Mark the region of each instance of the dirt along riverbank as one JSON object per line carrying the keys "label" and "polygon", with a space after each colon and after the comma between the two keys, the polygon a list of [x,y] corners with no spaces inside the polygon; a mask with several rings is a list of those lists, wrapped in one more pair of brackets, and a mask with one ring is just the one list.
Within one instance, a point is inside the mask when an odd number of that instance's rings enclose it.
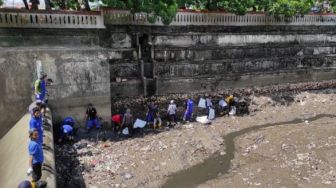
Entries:
{"label": "dirt along riverbank", "polygon": [[[165,129],[155,132],[151,132],[143,136],[125,139],[115,139],[103,141],[95,138],[84,137],[71,144],[57,146],[56,150],[58,173],[58,184],[62,187],[127,187],[201,187],[318,187],[332,187],[336,182],[336,131],[335,120],[336,108],[335,104],[336,98],[335,91],[325,90],[321,92],[301,92],[278,98],[270,96],[250,96],[250,103],[251,114],[246,116],[228,116],[217,118],[209,125],[202,125],[196,122],[188,123],[172,129]],[[232,154],[228,169],[214,171],[208,159],[214,158],[218,164],[224,165],[222,159]],[[232,136],[232,147],[228,145],[226,136],[239,131],[244,133]],[[201,164],[201,168],[193,168],[193,166]],[[199,175],[198,171],[208,172]],[[268,124],[264,127],[252,128]],[[243,129],[248,129],[245,133]]]}

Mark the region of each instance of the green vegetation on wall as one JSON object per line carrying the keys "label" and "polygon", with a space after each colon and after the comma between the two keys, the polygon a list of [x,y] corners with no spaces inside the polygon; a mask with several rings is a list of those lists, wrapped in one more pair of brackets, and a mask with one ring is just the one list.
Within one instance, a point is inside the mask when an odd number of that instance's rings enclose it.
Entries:
{"label": "green vegetation on wall", "polygon": [[178,9],[178,5],[176,1],[177,0],[140,0],[142,1],[136,0],[103,0],[103,3],[110,7],[111,7],[119,9],[128,9],[132,11],[133,12],[144,12],[149,14],[149,21],[154,22],[156,21],[157,15],[161,17],[164,24],[169,24],[175,16]]}
{"label": "green vegetation on wall", "polygon": [[[336,0],[324,1],[320,0],[80,0],[44,0],[46,5],[51,4],[48,7],[63,9],[80,10],[83,5],[86,10],[90,10],[89,1],[96,3],[101,3],[101,5],[117,9],[123,9],[130,10],[133,12],[141,12],[148,13],[148,20],[153,23],[160,16],[164,24],[169,24],[173,19],[179,9],[185,9],[199,11],[220,11],[232,13],[239,15],[244,15],[247,11],[260,12],[277,16],[282,15],[289,17],[300,14],[301,15],[305,14],[312,10],[314,12],[332,12],[336,11]],[[38,2],[38,0],[30,0],[34,5],[34,2]],[[29,5],[25,2],[27,10]],[[27,0],[22,1],[27,2]]]}
{"label": "green vegetation on wall", "polygon": [[[180,8],[198,11],[214,10],[227,12],[234,13],[238,15],[242,15],[249,11],[260,12],[264,12],[264,13],[277,16],[282,15],[289,17],[299,14],[305,14],[309,12],[311,8],[317,5],[322,8],[323,2],[312,0],[103,0],[104,4],[105,4],[109,7],[120,9],[128,9],[134,12],[144,12],[149,14],[149,20],[154,22],[157,16],[160,16],[165,24],[169,24],[172,20],[176,14],[177,10]],[[331,6],[331,10],[336,10],[336,0],[332,0],[328,2]],[[321,12],[321,8],[317,9]]]}

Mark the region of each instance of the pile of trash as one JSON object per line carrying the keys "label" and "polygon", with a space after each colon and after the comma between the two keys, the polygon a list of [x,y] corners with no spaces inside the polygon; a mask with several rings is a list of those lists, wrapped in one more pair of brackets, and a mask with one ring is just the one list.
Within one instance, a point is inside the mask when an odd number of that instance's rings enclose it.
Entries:
{"label": "pile of trash", "polygon": [[231,88],[210,92],[197,92],[186,94],[171,94],[163,96],[141,97],[143,96],[135,97],[112,97],[112,114],[119,113],[119,110],[124,109],[127,107],[131,108],[134,113],[135,117],[140,117],[145,116],[145,111],[148,101],[155,101],[159,106],[159,111],[165,113],[169,103],[169,101],[173,99],[178,107],[177,112],[179,114],[183,114],[184,110],[184,105],[185,101],[189,96],[195,100],[194,102],[199,101],[199,99],[207,95],[212,100],[214,104],[218,104],[221,99],[227,96],[232,95],[243,101],[241,102],[242,106],[238,107],[237,108],[236,114],[245,114],[256,110],[252,105],[252,110],[250,106],[251,102],[251,98],[255,96],[259,96],[264,95],[269,96],[273,96],[274,101],[282,104],[286,104],[293,99],[292,95],[304,91],[320,90],[327,89],[336,88],[336,80],[327,80],[329,81],[311,82],[288,84],[290,83],[284,84],[260,87],[229,89]]}
{"label": "pile of trash", "polygon": [[[57,170],[58,186],[61,187],[83,187],[84,183],[88,187],[92,186],[125,187],[136,187],[142,185],[145,187],[153,187],[154,180],[158,181],[162,181],[166,174],[183,169],[186,166],[190,166],[199,162],[208,157],[219,149],[223,142],[221,134],[211,128],[207,131],[210,134],[204,135],[203,131],[204,127],[201,127],[199,123],[193,122],[182,126],[178,129],[173,129],[169,131],[162,131],[160,134],[154,133],[149,134],[144,137],[137,137],[130,139],[123,138],[123,139],[111,141],[101,141],[94,139],[81,139],[72,144],[56,145]],[[149,176],[142,172],[156,172]]]}

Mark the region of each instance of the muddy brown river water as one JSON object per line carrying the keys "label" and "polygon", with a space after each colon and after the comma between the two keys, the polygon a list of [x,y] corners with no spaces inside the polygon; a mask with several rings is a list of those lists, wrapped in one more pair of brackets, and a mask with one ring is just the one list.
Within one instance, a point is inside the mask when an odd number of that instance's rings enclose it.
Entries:
{"label": "muddy brown river water", "polygon": [[216,178],[217,176],[227,174],[230,169],[231,165],[231,161],[234,157],[235,149],[235,144],[234,142],[235,138],[250,132],[269,127],[283,125],[293,125],[301,123],[305,121],[312,122],[325,117],[331,118],[335,118],[336,115],[328,114],[320,114],[313,117],[303,117],[294,119],[290,121],[273,123],[254,126],[243,129],[239,131],[230,133],[224,137],[224,140],[226,148],[226,154],[222,155],[218,152],[213,155],[204,161],[204,162],[187,169],[180,171],[169,176],[169,178],[166,182],[161,188],[173,188],[171,187],[180,188],[186,188],[195,187],[207,181]]}

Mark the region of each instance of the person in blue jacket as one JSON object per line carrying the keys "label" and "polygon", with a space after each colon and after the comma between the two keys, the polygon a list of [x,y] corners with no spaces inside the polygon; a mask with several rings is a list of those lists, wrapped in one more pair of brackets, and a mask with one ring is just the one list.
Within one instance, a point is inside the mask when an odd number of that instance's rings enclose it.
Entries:
{"label": "person in blue jacket", "polygon": [[67,116],[69,117],[64,118],[63,123],[64,126],[66,124],[71,126],[73,127],[75,125],[75,121],[71,116]]}
{"label": "person in blue jacket", "polygon": [[183,120],[186,121],[190,121],[192,117],[193,109],[193,100],[190,98],[188,98],[185,105],[186,106],[186,110],[184,114]]}
{"label": "person in blue jacket", "polygon": [[73,127],[71,125],[65,124],[61,127],[61,137],[59,141],[62,142],[63,140],[66,141],[72,141],[73,139]]}
{"label": "person in blue jacket", "polygon": [[39,132],[37,129],[33,128],[34,129],[30,129],[29,133],[30,141],[28,146],[29,162],[29,166],[30,166],[27,172],[28,175],[32,174],[32,187],[35,187],[37,182],[41,179],[42,173],[42,166],[44,159],[43,151],[42,146],[38,143],[39,137],[40,137]]}
{"label": "person in blue jacket", "polygon": [[38,131],[39,135],[37,142],[38,143],[42,146],[43,142],[43,132],[42,123],[41,112],[39,107],[36,107],[32,109],[33,113],[29,123],[29,129],[34,129],[34,128]]}
{"label": "person in blue jacket", "polygon": [[46,81],[47,75],[43,73],[40,73],[42,74],[38,77],[40,78],[36,80],[34,84],[35,95],[35,99],[38,100],[44,101],[45,100],[45,96],[47,92],[46,89]]}
{"label": "person in blue jacket", "polygon": [[65,118],[64,119],[61,127],[60,134],[59,142],[66,141],[71,141],[75,138],[73,138],[74,134],[74,128],[73,128],[75,124],[75,120],[70,116],[69,116]]}
{"label": "person in blue jacket", "polygon": [[34,87],[35,95],[35,99],[41,101],[42,105],[41,106],[41,112],[44,117],[46,112],[47,96],[46,98],[47,92],[46,86],[47,84],[47,74],[43,73],[41,73],[38,80],[35,81]]}

